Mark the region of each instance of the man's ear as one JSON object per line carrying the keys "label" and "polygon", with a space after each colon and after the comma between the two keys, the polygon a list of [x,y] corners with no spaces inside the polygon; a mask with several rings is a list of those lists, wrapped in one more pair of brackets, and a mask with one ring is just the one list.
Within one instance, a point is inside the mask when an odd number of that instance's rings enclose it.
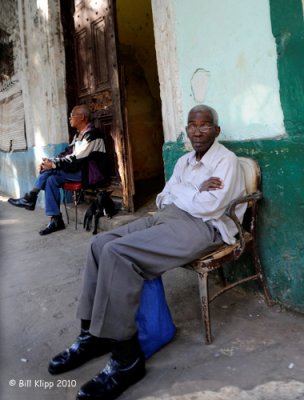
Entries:
{"label": "man's ear", "polygon": [[216,126],[216,136],[220,136],[219,135],[221,131],[221,130],[220,126]]}

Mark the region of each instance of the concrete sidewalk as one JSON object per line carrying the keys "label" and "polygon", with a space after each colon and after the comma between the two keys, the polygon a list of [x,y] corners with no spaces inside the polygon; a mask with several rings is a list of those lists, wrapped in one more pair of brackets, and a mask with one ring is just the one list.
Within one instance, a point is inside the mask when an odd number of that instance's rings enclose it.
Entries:
{"label": "concrete sidewalk", "polygon": [[[204,344],[203,327],[200,312],[196,276],[189,271],[179,269],[164,275],[167,298],[177,329],[177,334],[173,341],[147,361],[147,375],[143,380],[121,395],[121,400],[289,400],[304,399],[304,316],[282,310],[278,305],[268,308],[258,293],[246,293],[236,290],[217,299],[212,306],[212,323],[214,342],[209,347]],[[47,369],[49,359],[70,344],[78,334],[79,324],[75,317],[75,313],[86,254],[91,234],[81,228],[76,231],[72,222],[65,230],[42,237],[37,233],[47,220],[42,209],[32,212],[10,206],[3,195],[0,199],[1,267],[1,308],[0,353],[1,359],[0,400],[75,400],[77,389],[99,371],[105,364],[107,356],[95,360],[74,371],[55,377],[48,374]],[[113,218],[111,224],[119,224],[151,210],[146,208],[134,216],[118,215]]]}

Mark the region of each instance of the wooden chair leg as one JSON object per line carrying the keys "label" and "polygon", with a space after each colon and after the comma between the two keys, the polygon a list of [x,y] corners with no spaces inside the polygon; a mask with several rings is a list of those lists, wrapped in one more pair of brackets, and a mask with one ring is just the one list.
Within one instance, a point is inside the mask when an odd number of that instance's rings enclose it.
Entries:
{"label": "wooden chair leg", "polygon": [[211,325],[210,317],[209,302],[209,296],[208,277],[208,273],[207,271],[202,274],[198,274],[199,278],[199,287],[201,302],[201,309],[202,317],[204,322],[205,330],[205,338],[206,344],[211,344],[212,342]]}

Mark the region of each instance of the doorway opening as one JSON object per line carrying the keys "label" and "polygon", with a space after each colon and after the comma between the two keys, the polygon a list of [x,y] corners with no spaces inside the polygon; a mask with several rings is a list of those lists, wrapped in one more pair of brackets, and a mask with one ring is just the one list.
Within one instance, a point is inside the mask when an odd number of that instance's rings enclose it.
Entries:
{"label": "doorway opening", "polygon": [[135,209],[139,207],[161,190],[164,184],[164,170],[162,154],[162,147],[164,139],[163,134],[161,110],[161,104],[153,27],[151,0],[143,0],[136,2],[136,6],[129,1],[121,0],[116,0],[116,17],[118,58],[121,69],[121,81],[123,109],[130,142],[135,192],[134,197],[134,205]]}

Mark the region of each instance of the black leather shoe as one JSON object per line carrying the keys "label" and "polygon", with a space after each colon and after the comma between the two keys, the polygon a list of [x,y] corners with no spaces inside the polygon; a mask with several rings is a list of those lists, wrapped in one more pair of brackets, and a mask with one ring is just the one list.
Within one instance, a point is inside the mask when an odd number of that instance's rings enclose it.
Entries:
{"label": "black leather shoe", "polygon": [[57,231],[65,229],[65,225],[63,220],[61,216],[54,216],[56,217],[51,217],[51,219],[47,226],[42,230],[38,233],[41,235],[47,235]]}
{"label": "black leather shoe", "polygon": [[111,341],[108,339],[104,339],[93,336],[87,331],[82,331],[81,335],[79,335],[74,343],[68,348],[54,357],[49,364],[48,371],[52,374],[58,374],[75,369],[82,365],[88,361],[94,358],[99,357],[111,351]]}
{"label": "black leather shoe", "polygon": [[143,378],[145,374],[145,362],[144,357],[141,355],[127,366],[112,358],[108,362],[103,370],[91,380],[82,386],[78,392],[76,400],[115,400],[123,391]]}
{"label": "black leather shoe", "polygon": [[37,200],[37,195],[35,195],[32,193],[26,193],[24,196],[24,197],[17,199],[9,198],[8,201],[11,205],[18,207],[24,208],[28,210],[34,210]]}

